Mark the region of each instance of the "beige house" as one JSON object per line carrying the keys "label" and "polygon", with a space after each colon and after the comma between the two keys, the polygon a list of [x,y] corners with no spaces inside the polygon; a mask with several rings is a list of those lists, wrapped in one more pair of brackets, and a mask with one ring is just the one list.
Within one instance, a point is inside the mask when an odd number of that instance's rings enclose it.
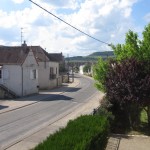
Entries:
{"label": "beige house", "polygon": [[38,88],[37,88],[39,84],[38,83],[38,64],[31,48],[30,48],[25,45],[22,46],[14,47],[1,46],[0,49],[0,97],[4,97],[10,94],[8,92],[13,93],[17,96],[23,96],[35,93],[38,93]]}
{"label": "beige house", "polygon": [[61,80],[59,76],[59,63],[56,61],[50,59],[48,53],[43,49],[39,46],[31,46],[31,48],[39,65],[38,70],[39,89],[43,89],[42,90],[46,89],[50,89],[58,86],[61,85]]}

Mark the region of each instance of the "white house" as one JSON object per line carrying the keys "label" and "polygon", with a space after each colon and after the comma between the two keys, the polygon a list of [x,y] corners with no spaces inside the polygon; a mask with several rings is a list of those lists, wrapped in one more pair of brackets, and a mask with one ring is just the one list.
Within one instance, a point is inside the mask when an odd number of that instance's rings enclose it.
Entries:
{"label": "white house", "polygon": [[[0,49],[0,86],[4,88],[13,92],[18,96],[23,96],[35,93],[38,93],[38,84],[39,86],[38,79],[38,67],[39,65],[31,48],[26,46],[26,44],[24,44],[24,45],[16,47],[1,46]],[[1,94],[4,94],[2,91]],[[1,96],[2,97],[5,95]]]}
{"label": "white house", "polygon": [[39,46],[29,46],[24,42],[25,43],[21,46],[13,47],[4,46],[0,46],[0,98],[5,96],[5,92],[14,93],[18,96],[23,96],[35,93],[38,93],[39,89],[50,89],[58,86],[62,84],[62,80],[59,75],[59,62],[55,61],[54,59],[50,61],[49,54]]}
{"label": "white house", "polygon": [[84,74],[83,69],[85,65],[81,65],[79,68],[79,72],[80,74]]}

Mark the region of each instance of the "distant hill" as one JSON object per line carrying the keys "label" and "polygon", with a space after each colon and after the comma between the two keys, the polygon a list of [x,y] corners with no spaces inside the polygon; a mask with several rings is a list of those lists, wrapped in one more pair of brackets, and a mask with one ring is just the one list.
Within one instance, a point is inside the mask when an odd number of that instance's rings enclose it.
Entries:
{"label": "distant hill", "polygon": [[[106,51],[108,52],[104,51],[106,52],[95,52],[89,55],[85,56],[81,56],[69,57],[69,61],[74,62],[78,62],[93,61],[97,61],[98,57],[103,57],[101,58],[106,59],[108,57],[114,57],[114,52],[112,51]],[[64,59],[67,61],[68,61],[68,58]]]}
{"label": "distant hill", "polygon": [[104,57],[108,56],[113,57],[114,56],[114,52],[112,51],[106,51],[104,52],[95,52],[87,56],[89,56],[89,57],[93,56],[97,56],[98,57],[99,56]]}

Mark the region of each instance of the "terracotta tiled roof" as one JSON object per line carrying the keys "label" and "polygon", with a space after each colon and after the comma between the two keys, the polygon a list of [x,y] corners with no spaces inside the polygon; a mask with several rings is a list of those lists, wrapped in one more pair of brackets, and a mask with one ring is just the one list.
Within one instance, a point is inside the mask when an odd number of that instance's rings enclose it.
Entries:
{"label": "terracotta tiled roof", "polygon": [[6,46],[0,46],[0,65],[7,64],[17,64],[21,65],[24,61],[26,58],[29,51],[29,48],[28,47],[24,48],[21,46],[12,47]]}

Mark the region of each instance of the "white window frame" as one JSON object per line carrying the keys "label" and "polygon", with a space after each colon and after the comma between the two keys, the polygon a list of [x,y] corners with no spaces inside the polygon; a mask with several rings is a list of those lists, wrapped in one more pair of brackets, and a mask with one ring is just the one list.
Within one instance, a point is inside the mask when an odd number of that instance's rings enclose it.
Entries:
{"label": "white window frame", "polygon": [[31,69],[30,72],[30,79],[34,80],[38,78],[38,73],[37,69]]}

